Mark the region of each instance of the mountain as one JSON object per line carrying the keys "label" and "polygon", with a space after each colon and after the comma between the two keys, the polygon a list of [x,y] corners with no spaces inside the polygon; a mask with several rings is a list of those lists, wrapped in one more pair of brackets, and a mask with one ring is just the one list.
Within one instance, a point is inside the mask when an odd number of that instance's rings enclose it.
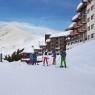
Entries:
{"label": "mountain", "polygon": [[52,34],[53,32],[53,34],[57,32],[59,32],[51,29],[50,29],[42,27],[32,25],[32,24],[25,23],[15,22],[0,22],[0,52],[6,53],[10,53],[19,48],[25,48],[32,47],[33,44],[35,48],[38,48],[39,42],[40,40],[41,44],[44,40],[44,35],[47,33]]}

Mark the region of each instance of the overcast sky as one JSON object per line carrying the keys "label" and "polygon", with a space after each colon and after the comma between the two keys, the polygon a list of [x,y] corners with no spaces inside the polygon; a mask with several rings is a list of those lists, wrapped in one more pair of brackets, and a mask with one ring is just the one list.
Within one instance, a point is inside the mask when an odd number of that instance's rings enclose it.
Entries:
{"label": "overcast sky", "polygon": [[76,8],[80,1],[81,3],[81,0],[0,0],[0,21],[19,21],[24,22],[31,23],[37,26],[39,26],[51,28],[56,30],[60,30],[62,31],[70,24],[72,16],[74,16],[76,12]]}

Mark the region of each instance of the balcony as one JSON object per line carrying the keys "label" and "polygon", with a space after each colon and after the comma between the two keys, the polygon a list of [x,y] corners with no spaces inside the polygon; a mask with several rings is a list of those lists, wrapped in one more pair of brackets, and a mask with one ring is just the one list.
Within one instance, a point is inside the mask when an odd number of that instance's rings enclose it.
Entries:
{"label": "balcony", "polygon": [[82,19],[82,24],[86,24],[87,22],[85,18]]}
{"label": "balcony", "polygon": [[75,15],[72,19],[73,22],[76,22],[81,19],[80,17],[80,13],[79,13]]}
{"label": "balcony", "polygon": [[82,12],[80,11],[84,10],[85,6],[86,8],[87,2],[83,2],[81,3],[77,6],[77,12]]}
{"label": "balcony", "polygon": [[85,26],[83,26],[82,29],[83,32],[86,32],[87,31],[87,27]]}
{"label": "balcony", "polygon": [[76,22],[72,22],[74,23],[71,23],[67,29],[65,29],[66,31],[71,30],[73,30],[75,28]]}

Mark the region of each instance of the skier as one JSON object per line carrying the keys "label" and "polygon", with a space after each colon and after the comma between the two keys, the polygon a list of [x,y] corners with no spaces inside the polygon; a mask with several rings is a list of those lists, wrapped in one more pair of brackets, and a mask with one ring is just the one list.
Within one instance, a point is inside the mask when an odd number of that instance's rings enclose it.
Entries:
{"label": "skier", "polygon": [[56,50],[54,49],[52,49],[52,53],[53,57],[52,55],[53,59],[53,60],[52,64],[55,65],[56,65]]}
{"label": "skier", "polygon": [[33,65],[38,65],[37,62],[37,56],[36,52],[34,52],[33,57]]}
{"label": "skier", "polygon": [[2,62],[2,53],[0,53],[0,62]]}
{"label": "skier", "polygon": [[48,54],[46,50],[43,54],[43,65],[44,67],[46,62],[47,65],[48,67],[48,58],[49,60],[48,55]]}
{"label": "skier", "polygon": [[[68,67],[66,65],[66,50],[62,49],[60,53],[61,57],[61,64],[60,66],[61,68],[66,67],[64,68]],[[63,65],[64,62],[64,67]]]}
{"label": "skier", "polygon": [[29,63],[33,65],[33,54],[31,53],[29,54],[30,60],[30,62]]}

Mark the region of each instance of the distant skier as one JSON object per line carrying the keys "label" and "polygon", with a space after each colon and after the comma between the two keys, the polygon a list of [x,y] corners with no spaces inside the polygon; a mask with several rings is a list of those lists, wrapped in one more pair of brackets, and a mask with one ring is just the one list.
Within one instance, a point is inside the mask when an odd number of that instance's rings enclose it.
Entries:
{"label": "distant skier", "polygon": [[33,57],[33,65],[38,65],[37,62],[37,56],[36,52],[34,52]]}
{"label": "distant skier", "polygon": [[2,53],[0,53],[0,62],[2,62]]}
{"label": "distant skier", "polygon": [[[68,67],[66,65],[66,50],[62,49],[60,53],[61,57],[61,64],[60,66],[61,68],[66,67],[64,68]],[[64,63],[64,67],[63,65]]]}
{"label": "distant skier", "polygon": [[29,63],[33,65],[33,54],[31,53],[29,54],[30,62]]}
{"label": "distant skier", "polygon": [[56,50],[54,49],[52,49],[52,54],[53,60],[52,64],[55,65],[56,65]]}
{"label": "distant skier", "polygon": [[48,67],[48,58],[49,60],[48,56],[48,52],[46,50],[43,54],[43,65],[44,67],[46,63],[47,65]]}

